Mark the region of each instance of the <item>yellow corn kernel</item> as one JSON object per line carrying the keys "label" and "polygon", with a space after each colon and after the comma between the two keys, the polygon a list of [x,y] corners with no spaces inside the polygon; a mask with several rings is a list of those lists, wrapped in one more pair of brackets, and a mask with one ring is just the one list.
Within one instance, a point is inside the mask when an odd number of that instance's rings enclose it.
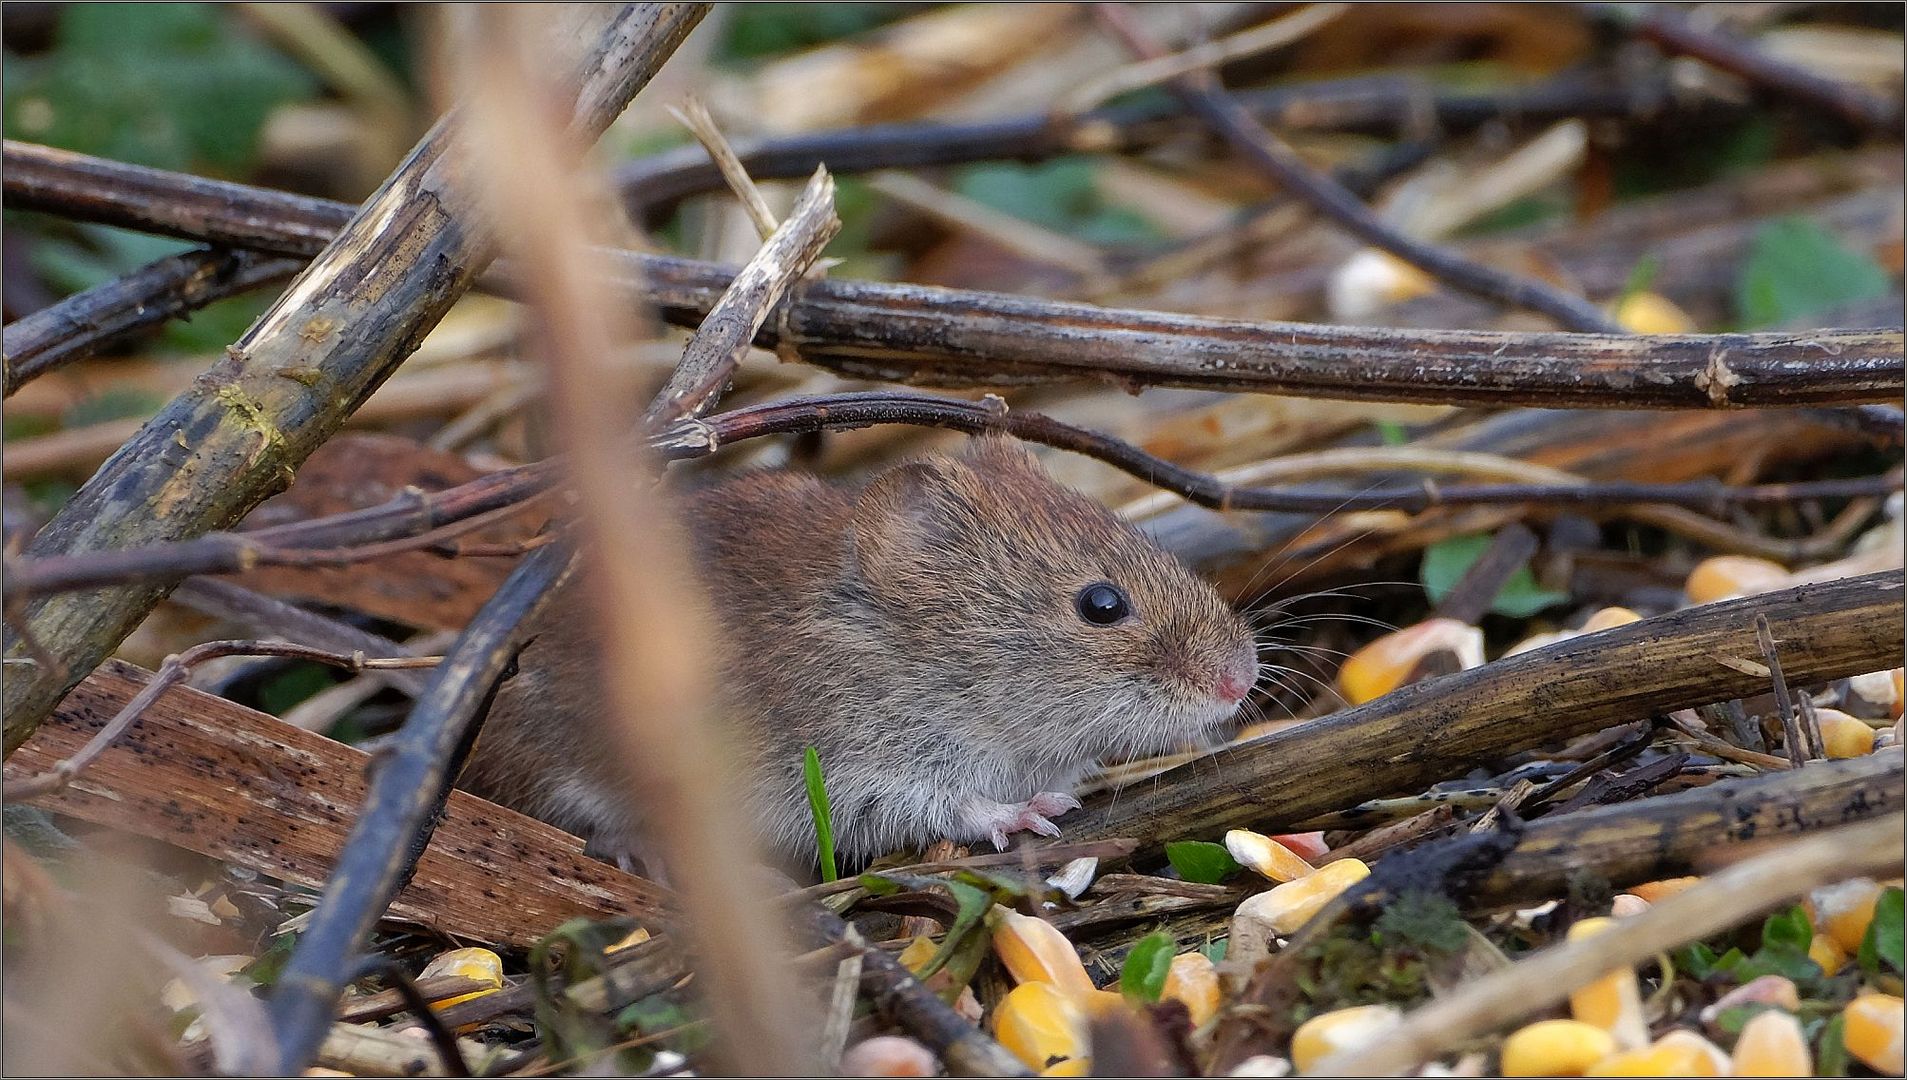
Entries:
{"label": "yellow corn kernel", "polygon": [[996,906],[992,947],[1014,979],[1018,983],[1047,982],[1074,1000],[1083,1001],[1097,990],[1067,937],[1044,920]]}
{"label": "yellow corn kernel", "polygon": [[1581,628],[1583,633],[1592,633],[1617,627],[1639,621],[1642,616],[1627,607],[1613,606],[1598,610],[1586,620]]}
{"label": "yellow corn kernel", "polygon": [[644,928],[638,927],[616,942],[606,947],[604,951],[607,956],[630,948],[650,940],[652,934]]}
{"label": "yellow corn kernel", "polygon": [[1669,1032],[1645,1048],[1618,1052],[1597,1062],[1583,1075],[1590,1076],[1648,1077],[1678,1076],[1689,1077],[1710,1077],[1726,1075],[1731,1063],[1726,1055],[1706,1039],[1690,1031],[1677,1029]]}
{"label": "yellow corn kernel", "polygon": [[1091,1077],[1091,1060],[1088,1056],[1061,1061],[1039,1071],[1038,1075],[1042,1077]]}
{"label": "yellow corn kernel", "polygon": [[440,1009],[492,993],[503,986],[502,960],[497,954],[489,949],[472,947],[450,950],[434,957],[424,968],[419,976],[420,980],[452,975],[485,982],[486,988],[440,1000],[434,1004]]}
{"label": "yellow corn kernel", "polygon": [[1907,669],[1897,668],[1891,672],[1894,694],[1891,713],[1897,720],[1903,717],[1903,707],[1907,702],[1907,691],[1904,691],[1903,681],[1907,674]]}
{"label": "yellow corn kernel", "polygon": [[1181,1002],[1187,1008],[1194,1028],[1201,1027],[1216,1015],[1220,1002],[1220,990],[1216,969],[1210,958],[1201,952],[1195,951],[1174,956],[1162,989],[1162,998]]}
{"label": "yellow corn kernel", "polygon": [[901,1036],[882,1035],[868,1038],[848,1048],[842,1055],[837,1071],[841,1076],[872,1077],[930,1077],[938,1075],[938,1064],[932,1052],[916,1040]]}
{"label": "yellow corn kernel", "polygon": [[1247,901],[1247,905],[1259,902],[1253,913],[1275,933],[1283,937],[1294,933],[1329,902],[1369,874],[1369,867],[1359,859],[1347,858],[1330,863],[1306,877],[1280,885]]}
{"label": "yellow corn kernel", "polygon": [[917,934],[897,956],[898,961],[911,972],[917,975],[937,952],[937,947],[930,937]]}
{"label": "yellow corn kernel", "polygon": [[1785,568],[1769,560],[1748,556],[1724,555],[1705,559],[1692,570],[1685,585],[1685,592],[1691,604],[1703,604],[1733,597],[1756,594],[1783,587],[1788,583],[1789,573]]}
{"label": "yellow corn kernel", "polygon": [[1652,904],[1659,903],[1668,898],[1678,894],[1700,882],[1701,877],[1691,876],[1641,883],[1630,888],[1628,892],[1639,897]]}
{"label": "yellow corn kernel", "polygon": [[1370,1046],[1403,1021],[1401,1012],[1391,1005],[1366,1005],[1341,1009],[1325,1013],[1306,1021],[1293,1034],[1290,1052],[1292,1063],[1299,1072],[1307,1072],[1315,1064],[1334,1054]]}
{"label": "yellow corn kernel", "polygon": [[1907,1006],[1901,997],[1883,993],[1869,992],[1857,996],[1844,1009],[1844,1044],[1849,1053],[1864,1064],[1883,1075],[1900,1076],[1903,1072],[1903,1008]]}
{"label": "yellow corn kernel", "polygon": [[1873,750],[1876,733],[1867,723],[1839,710],[1822,708],[1815,710],[1826,754],[1830,758],[1851,758],[1866,755]]}
{"label": "yellow corn kernel", "polygon": [[1657,293],[1640,290],[1622,298],[1612,312],[1613,319],[1630,332],[1642,334],[1687,334],[1697,330],[1693,320],[1673,302]]}
{"label": "yellow corn kernel", "polygon": [[1313,866],[1288,848],[1266,836],[1249,830],[1233,829],[1225,834],[1225,845],[1233,860],[1274,882],[1282,883],[1296,880],[1315,872]]}
{"label": "yellow corn kernel", "polygon": [[1744,1025],[1731,1056],[1733,1075],[1758,1077],[1813,1076],[1812,1054],[1801,1026],[1792,1014],[1776,1009],[1771,1009],[1757,1014]]}
{"label": "yellow corn kernel", "polygon": [[1810,895],[1816,929],[1830,937],[1845,955],[1857,954],[1866,933],[1882,890],[1881,884],[1867,878],[1856,878],[1814,890]]}
{"label": "yellow corn kernel", "polygon": [[1383,251],[1367,248],[1353,254],[1331,274],[1326,287],[1327,306],[1335,318],[1344,321],[1356,321],[1368,318],[1396,303],[1431,293],[1435,288],[1435,280],[1417,267]]}
{"label": "yellow corn kernel", "polygon": [[1428,653],[1441,650],[1453,651],[1464,669],[1482,664],[1483,639],[1479,628],[1448,618],[1434,618],[1376,639],[1355,652],[1342,665],[1338,674],[1339,688],[1351,705],[1362,704],[1397,689]]}
{"label": "yellow corn kernel", "polygon": [[1009,993],[995,1009],[993,1019],[995,1035],[1001,1045],[1030,1068],[1040,1070],[1064,1061],[1086,1058],[1088,1051],[1084,1013],[1053,984],[1042,981],[1025,981]]}
{"label": "yellow corn kernel", "polygon": [[1615,1042],[1608,1032],[1597,1026],[1572,1020],[1548,1020],[1531,1024],[1511,1034],[1504,1042],[1501,1053],[1501,1073],[1506,1076],[1579,1076],[1592,1065],[1616,1051]]}
{"label": "yellow corn kernel", "polygon": [[1811,940],[1808,950],[1808,956],[1817,963],[1825,974],[1830,975],[1838,973],[1848,960],[1848,955],[1834,940],[1823,933],[1816,933]]}
{"label": "yellow corn kernel", "polygon": [[[1625,967],[1609,972],[1570,994],[1571,1015],[1577,1020],[1608,1032],[1617,1050],[1635,1050],[1648,1044],[1647,1022],[1643,1009],[1638,981],[1633,968]],[[1571,941],[1581,940],[1607,929],[1615,923],[1614,918],[1599,917],[1580,920],[1569,928],[1567,938]]]}

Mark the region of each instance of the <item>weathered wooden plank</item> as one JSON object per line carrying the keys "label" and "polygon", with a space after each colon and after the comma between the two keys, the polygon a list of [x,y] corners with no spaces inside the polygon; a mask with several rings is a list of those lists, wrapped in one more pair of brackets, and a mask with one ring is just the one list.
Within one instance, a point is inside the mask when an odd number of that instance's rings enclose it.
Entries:
{"label": "weathered wooden plank", "polygon": [[[34,801],[54,811],[162,841],[305,886],[321,887],[363,801],[368,754],[204,692],[179,687],[162,695],[140,720],[63,793]],[[528,945],[573,916],[654,915],[663,895],[659,888],[584,854],[582,841],[566,832],[457,790],[410,883],[391,906],[391,914],[458,936],[518,946]],[[151,673],[115,660],[101,667],[71,692],[3,768],[8,782],[36,774],[73,753],[146,684]]]}

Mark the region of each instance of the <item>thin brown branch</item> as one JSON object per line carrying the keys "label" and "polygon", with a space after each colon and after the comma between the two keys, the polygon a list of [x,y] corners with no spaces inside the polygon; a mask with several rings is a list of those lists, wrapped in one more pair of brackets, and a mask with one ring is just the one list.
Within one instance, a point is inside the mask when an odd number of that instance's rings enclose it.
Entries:
{"label": "thin brown branch", "polygon": [[[1451,251],[1410,236],[1383,221],[1357,197],[1328,176],[1312,168],[1291,147],[1263,126],[1233,99],[1213,87],[1209,79],[1182,74],[1171,81],[1170,89],[1189,111],[1214,130],[1248,162],[1358,239],[1404,260],[1452,288],[1504,304],[1542,312],[1567,328],[1591,333],[1620,334],[1625,330],[1595,305],[1536,280],[1477,263]],[[1125,12],[1122,4],[1098,3],[1093,9],[1135,54],[1151,61],[1165,54]]]}
{"label": "thin brown branch", "polygon": [[[1849,330],[1717,335],[1614,335],[1395,330],[1292,323],[1252,323],[909,285],[819,281],[806,284],[755,341],[851,376],[952,387],[1022,385],[1094,379],[1130,388],[1165,386],[1348,399],[1618,409],[1776,407],[1897,401],[1904,389],[1899,330]],[[133,166],[7,141],[0,181],[10,204],[128,227],[293,254],[312,254],[317,223],[349,220],[349,206]],[[614,256],[623,288],[654,301],[676,325],[697,326],[732,280],[733,269],[686,259],[622,252]]]}
{"label": "thin brown branch", "polygon": [[1771,95],[1796,100],[1831,113],[1863,130],[1897,136],[1902,122],[1902,105],[1853,83],[1820,76],[1771,55],[1747,41],[1702,28],[1680,11],[1655,4],[1641,10],[1631,5],[1595,4],[1587,6],[1670,54],[1691,57],[1711,67],[1736,76]]}
{"label": "thin brown branch", "polygon": [[1779,655],[1769,622],[1764,614],[1757,614],[1754,625],[1760,654],[1766,662],[1778,715],[1784,730],[1785,751],[1793,767],[1799,768],[1809,760],[1809,747],[1801,732],[1800,721],[1792,702],[1789,687],[1783,672]]}
{"label": "thin brown branch", "polygon": [[122,277],[68,297],[55,304],[16,320],[4,328],[4,395],[9,397],[30,380],[91,356],[120,339],[224,299],[290,278],[304,265],[301,259],[206,247],[163,258]]}

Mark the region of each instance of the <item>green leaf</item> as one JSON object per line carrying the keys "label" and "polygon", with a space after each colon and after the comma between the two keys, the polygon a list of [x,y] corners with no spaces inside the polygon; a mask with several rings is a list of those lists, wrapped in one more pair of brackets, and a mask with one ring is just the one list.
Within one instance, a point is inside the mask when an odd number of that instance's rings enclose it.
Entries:
{"label": "green leaf", "polygon": [[1381,944],[1388,946],[1394,943],[1407,944],[1428,952],[1448,954],[1462,950],[1469,942],[1468,928],[1457,906],[1441,894],[1413,888],[1403,893],[1384,908],[1373,926]]}
{"label": "green leaf", "polygon": [[1848,303],[1886,295],[1891,287],[1889,274],[1864,253],[1847,249],[1835,236],[1813,223],[1796,216],[1765,223],[1757,230],[1736,284],[1736,308],[1742,324],[1751,329],[1786,323]]}
{"label": "green leaf", "polygon": [[1170,934],[1155,932],[1138,941],[1130,950],[1121,971],[1120,982],[1121,993],[1129,1000],[1144,1003],[1159,1001],[1175,953],[1176,943]]}
{"label": "green leaf", "polygon": [[5,135],[156,167],[238,176],[251,168],[260,131],[269,115],[282,104],[313,97],[319,86],[311,75],[248,31],[237,11],[219,5],[194,3],[124,5],[87,3],[61,7],[53,48],[42,57],[9,58],[3,116]]}
{"label": "green leaf", "polygon": [[1222,962],[1228,953],[1229,938],[1218,938],[1207,942],[1200,950],[1205,956],[1215,964]]}
{"label": "green leaf", "polygon": [[1409,440],[1408,432],[1405,426],[1399,422],[1386,420],[1381,420],[1373,422],[1383,446],[1398,446],[1405,445]]}
{"label": "green leaf", "polygon": [[1877,900],[1872,919],[1862,941],[1859,952],[1860,963],[1863,970],[1871,974],[1879,973],[1879,961],[1884,960],[1898,973],[1907,973],[1907,936],[1904,932],[1904,894],[1900,887],[1891,887],[1883,891]]}
{"label": "green leaf", "polygon": [[1672,954],[1672,960],[1677,968],[1697,980],[1704,980],[1717,969],[1718,957],[1712,948],[1704,942],[1694,942]]}
{"label": "green leaf", "polygon": [[1845,1014],[1837,1013],[1824,1024],[1818,1040],[1815,1056],[1816,1066],[1815,1075],[1821,1077],[1843,1077],[1849,1074],[1849,1055],[1844,1042]]}
{"label": "green leaf", "polygon": [[1085,156],[1068,156],[1036,164],[992,163],[970,166],[958,172],[954,187],[959,193],[1005,213],[1086,242],[1105,245],[1151,242],[1164,238],[1150,222],[1133,210],[1110,202],[1101,195],[1097,183],[1097,162]]}
{"label": "green leaf", "polygon": [[1797,904],[1786,911],[1773,914],[1765,920],[1762,935],[1763,949],[1790,948],[1805,953],[1812,942],[1813,934],[1812,924],[1805,909]]}
{"label": "green leaf", "polygon": [[830,807],[817,750],[810,745],[804,752],[804,781],[816,835],[821,877],[824,882],[833,882],[839,877]]}
{"label": "green leaf", "polygon": [[944,883],[956,900],[957,914],[937,952],[917,974],[917,978],[924,979],[939,971],[957,952],[961,943],[980,923],[983,917],[992,907],[992,897],[980,888],[962,882],[949,880]]}
{"label": "green leaf", "polygon": [[[1492,539],[1488,534],[1474,534],[1452,538],[1433,544],[1425,550],[1420,567],[1420,578],[1433,605],[1442,601],[1489,546]],[[1492,612],[1514,618],[1527,618],[1544,609],[1568,601],[1568,594],[1541,589],[1525,565],[1509,576],[1501,587],[1490,608]]]}
{"label": "green leaf", "polygon": [[1242,868],[1223,845],[1198,841],[1182,841],[1165,844],[1165,852],[1169,862],[1184,881],[1208,884],[1219,883]]}
{"label": "green leaf", "polygon": [[258,706],[261,710],[275,716],[282,716],[295,706],[336,683],[338,679],[331,668],[315,663],[296,663],[262,681],[257,691]]}

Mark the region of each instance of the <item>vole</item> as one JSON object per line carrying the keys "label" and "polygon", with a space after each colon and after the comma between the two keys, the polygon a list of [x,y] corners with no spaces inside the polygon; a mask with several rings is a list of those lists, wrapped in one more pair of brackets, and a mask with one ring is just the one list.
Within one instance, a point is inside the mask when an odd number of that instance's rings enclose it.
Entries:
{"label": "vole", "polygon": [[[743,791],[764,844],[779,860],[814,862],[816,841],[803,781],[804,747],[815,746],[823,766],[839,853],[852,860],[944,838],[1005,846],[1011,833],[1059,834],[1051,819],[1079,805],[1069,792],[1099,758],[1160,753],[1212,735],[1237,710],[1258,679],[1257,653],[1248,625],[1214,589],[1104,506],[1053,482],[1024,448],[1003,436],[974,438],[963,453],[896,464],[855,488],[788,471],[749,472],[687,494],[679,506],[723,635],[718,708],[750,771]],[[585,837],[599,853],[623,855],[641,849],[623,780],[602,764],[611,750],[586,617],[572,597],[550,604],[497,695],[459,785]]]}

